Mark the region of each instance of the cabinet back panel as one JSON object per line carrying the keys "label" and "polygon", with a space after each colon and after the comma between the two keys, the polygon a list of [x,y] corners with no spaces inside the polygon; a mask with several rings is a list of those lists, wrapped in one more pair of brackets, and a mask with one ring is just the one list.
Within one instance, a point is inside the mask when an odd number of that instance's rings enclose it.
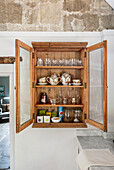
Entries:
{"label": "cabinet back panel", "polygon": [[[76,91],[80,91],[79,92],[81,99],[81,104],[84,104],[84,98],[83,93],[84,95],[84,89],[82,88],[76,88],[68,87],[70,88],[64,87],[45,87],[39,87],[41,88],[37,88],[37,103],[40,103],[40,99],[41,93],[46,92],[47,94],[47,102],[50,103],[49,100],[49,98],[58,98],[59,93],[61,93],[63,99],[64,98],[68,98],[69,94],[70,94],[71,97],[75,97],[76,95]],[[60,60],[58,59],[67,59],[65,60],[72,59],[78,59],[82,60],[82,64],[84,65],[84,50],[83,50],[79,52],[37,52],[36,64],[37,66],[37,59],[40,58],[43,60],[43,65],[45,65],[45,60],[46,58],[50,58],[52,62],[53,58],[54,59]],[[84,80],[83,82],[84,75],[83,77],[84,71],[84,69],[80,70],[81,69],[66,69],[63,68],[59,69],[37,69],[37,81],[38,83],[39,78],[44,77],[50,77],[52,73],[60,74],[61,77],[62,73],[66,73],[64,72],[71,74],[72,78],[81,79],[84,86]],[[53,107],[48,107],[42,108],[44,107],[40,107],[37,109],[44,109],[53,110],[57,111],[57,108],[52,106]],[[82,116],[82,121],[84,121],[84,116]],[[84,110],[83,113],[84,115]]]}

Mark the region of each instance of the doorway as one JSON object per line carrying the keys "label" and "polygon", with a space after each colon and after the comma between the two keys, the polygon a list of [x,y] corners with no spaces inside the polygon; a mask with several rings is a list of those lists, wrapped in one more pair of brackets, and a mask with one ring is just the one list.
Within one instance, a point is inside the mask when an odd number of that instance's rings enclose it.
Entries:
{"label": "doorway", "polygon": [[10,86],[10,77],[8,76],[0,76],[0,133],[1,131],[0,136],[0,170],[3,170],[10,169],[10,118],[9,120],[10,116],[10,89],[9,84]]}
{"label": "doorway", "polygon": [[[10,148],[10,170],[15,170],[15,140],[16,128],[15,123],[16,125],[15,114],[15,108],[14,110],[15,102],[14,96],[15,92],[14,88],[15,84],[14,86],[15,81],[14,78],[14,73],[15,63],[13,64],[0,64],[0,77],[9,77],[9,91],[10,103],[10,107],[9,122],[10,122],[9,125],[9,140],[10,146],[9,150]],[[6,170],[6,169],[0,168],[0,170]],[[5,167],[8,169],[9,167]],[[1,130],[0,133],[1,135]],[[0,148],[1,150],[1,146]]]}

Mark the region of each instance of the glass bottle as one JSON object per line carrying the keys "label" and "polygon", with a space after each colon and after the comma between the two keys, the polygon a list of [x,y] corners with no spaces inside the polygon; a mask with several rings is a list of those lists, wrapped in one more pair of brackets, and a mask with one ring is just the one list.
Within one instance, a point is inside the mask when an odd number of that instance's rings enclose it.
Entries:
{"label": "glass bottle", "polygon": [[58,102],[60,104],[62,104],[62,96],[61,91],[59,91]]}
{"label": "glass bottle", "polygon": [[71,104],[71,94],[69,90],[68,93],[68,104]]}
{"label": "glass bottle", "polygon": [[76,91],[76,99],[75,100],[76,104],[80,104],[80,100],[81,102],[80,97],[79,91]]}

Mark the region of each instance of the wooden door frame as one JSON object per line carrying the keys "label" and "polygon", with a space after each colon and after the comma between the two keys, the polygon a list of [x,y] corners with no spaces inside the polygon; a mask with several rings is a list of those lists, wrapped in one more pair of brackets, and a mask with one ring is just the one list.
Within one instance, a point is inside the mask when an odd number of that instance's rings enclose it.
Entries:
{"label": "wooden door frame", "polygon": [[[18,133],[27,127],[31,124],[32,124],[33,120],[33,91],[32,86],[33,76],[32,71],[33,73],[33,64],[32,53],[33,49],[32,48],[21,41],[17,39],[16,38],[15,43],[16,47],[15,45],[16,52],[15,50],[16,54],[16,133]],[[30,76],[30,84],[31,82],[30,86],[31,84],[30,93],[31,98],[30,113],[30,118],[31,116],[30,120],[29,120],[21,125],[20,124],[20,47],[21,47],[26,50],[30,52],[30,71],[31,69]]]}
{"label": "wooden door frame", "polygon": [[[86,109],[87,117],[86,121],[87,123],[92,125],[106,132],[107,132],[107,42],[106,40],[104,41],[94,45],[87,48],[86,53],[86,79],[87,83],[86,96]],[[103,124],[101,124],[93,120],[90,120],[89,117],[89,58],[88,54],[89,52],[100,48],[103,48]]]}

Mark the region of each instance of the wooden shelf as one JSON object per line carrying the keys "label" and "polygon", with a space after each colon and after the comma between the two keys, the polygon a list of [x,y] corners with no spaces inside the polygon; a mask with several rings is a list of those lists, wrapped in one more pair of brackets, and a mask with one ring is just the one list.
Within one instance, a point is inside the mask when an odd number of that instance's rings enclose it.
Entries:
{"label": "wooden shelf", "polygon": [[68,105],[60,104],[55,105],[49,104],[37,104],[34,106],[39,107],[78,107],[83,108],[85,106],[81,104],[79,105],[75,105],[69,104],[71,105],[66,104]]}
{"label": "wooden shelf", "polygon": [[32,128],[87,128],[87,125],[84,123],[34,123],[32,126]]}
{"label": "wooden shelf", "polygon": [[50,87],[56,87],[54,88],[58,87],[61,88],[59,87],[65,88],[63,87],[74,88],[84,88],[84,86],[79,86],[67,85],[37,85],[34,87],[39,88],[46,87],[50,88],[48,87],[52,88]]}
{"label": "wooden shelf", "polygon": [[84,69],[84,66],[36,66],[36,68],[41,69],[66,69],[64,68],[69,69]]}

